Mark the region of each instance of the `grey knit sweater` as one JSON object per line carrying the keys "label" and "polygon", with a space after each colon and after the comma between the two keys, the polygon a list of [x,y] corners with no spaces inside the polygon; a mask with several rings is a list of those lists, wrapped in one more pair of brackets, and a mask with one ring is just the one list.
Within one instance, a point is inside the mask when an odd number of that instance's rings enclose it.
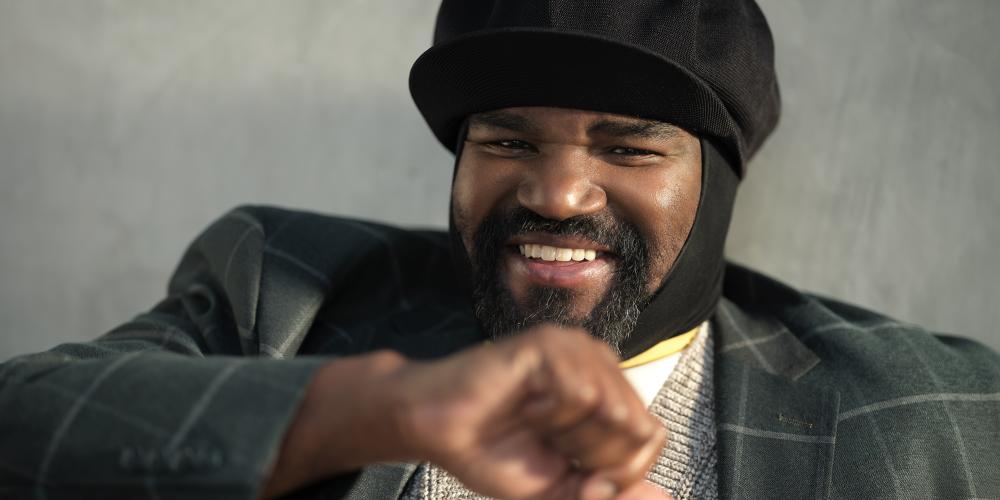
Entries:
{"label": "grey knit sweater", "polygon": [[[714,499],[718,498],[716,465],[717,461],[713,381],[713,341],[709,326],[705,324],[692,343],[684,352],[676,367],[652,402],[649,411],[658,417],[669,430],[668,442],[647,476],[647,480],[670,492],[676,500],[697,499]],[[470,491],[446,471],[432,464],[425,463],[420,466],[402,496],[402,500],[488,500],[488,498]]]}

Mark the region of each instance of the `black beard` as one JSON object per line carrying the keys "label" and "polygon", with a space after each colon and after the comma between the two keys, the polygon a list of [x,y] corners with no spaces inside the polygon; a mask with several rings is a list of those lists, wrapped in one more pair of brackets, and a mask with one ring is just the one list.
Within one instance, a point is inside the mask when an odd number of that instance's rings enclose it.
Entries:
{"label": "black beard", "polygon": [[[473,270],[473,293],[475,314],[487,335],[494,340],[503,338],[540,323],[549,322],[571,327],[581,327],[595,337],[604,341],[618,353],[635,328],[640,314],[653,297],[646,292],[650,267],[648,246],[636,227],[607,213],[574,217],[561,221],[546,219],[523,207],[519,207],[506,213],[491,214],[482,221],[474,236],[474,254],[470,259]],[[608,290],[586,317],[573,317],[571,312],[576,293],[568,289],[548,287],[531,287],[522,308],[502,281],[504,245],[511,237],[529,232],[542,232],[557,235],[577,235],[608,247],[615,256],[615,271]]]}

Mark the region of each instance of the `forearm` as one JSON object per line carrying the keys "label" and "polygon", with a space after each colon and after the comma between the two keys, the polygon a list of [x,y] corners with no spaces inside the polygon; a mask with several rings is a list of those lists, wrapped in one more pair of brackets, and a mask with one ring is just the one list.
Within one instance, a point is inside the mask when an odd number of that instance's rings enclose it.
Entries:
{"label": "forearm", "polygon": [[[100,498],[132,498],[154,492],[160,499],[185,498],[195,491],[213,491],[213,498],[243,500],[257,497],[265,467],[271,460],[312,376],[327,361],[318,358],[282,361],[229,357],[196,357],[142,348],[141,343],[100,341],[28,356],[0,366],[0,479],[0,497],[32,496],[43,490],[49,498],[77,498],[85,493]],[[95,355],[92,359],[75,358],[72,353]]]}
{"label": "forearm", "polygon": [[324,365],[313,377],[291,423],[286,432],[276,461],[262,491],[263,498],[272,498],[330,476],[359,469],[366,465],[381,462],[410,459],[412,452],[400,443],[401,432],[392,416],[392,378],[407,361],[400,355],[385,350],[371,354],[334,360]]}

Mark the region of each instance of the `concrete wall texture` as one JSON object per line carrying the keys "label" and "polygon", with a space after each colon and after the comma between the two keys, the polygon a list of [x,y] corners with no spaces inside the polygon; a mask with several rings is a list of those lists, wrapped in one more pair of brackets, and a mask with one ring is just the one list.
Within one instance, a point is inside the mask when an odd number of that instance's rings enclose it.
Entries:
{"label": "concrete wall texture", "polygon": [[[405,88],[409,65],[429,43],[437,3],[431,0],[241,1],[1,0],[0,11],[0,358],[93,338],[155,303],[164,294],[167,278],[191,238],[225,210],[240,203],[268,203],[418,226],[445,226],[452,159],[426,129]],[[777,131],[753,161],[741,191],[729,243],[731,257],[805,289],[853,302],[938,330],[967,335],[1000,349],[1000,196],[1000,42],[1000,1],[760,0],[775,35],[785,111]]]}

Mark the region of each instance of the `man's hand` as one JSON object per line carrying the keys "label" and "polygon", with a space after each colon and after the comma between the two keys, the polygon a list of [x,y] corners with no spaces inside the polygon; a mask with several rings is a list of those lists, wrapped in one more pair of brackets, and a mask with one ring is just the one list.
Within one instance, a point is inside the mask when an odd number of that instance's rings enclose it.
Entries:
{"label": "man's hand", "polygon": [[545,325],[496,344],[481,347],[432,363],[410,363],[397,373],[394,392],[402,403],[393,412],[400,423],[402,445],[419,458],[432,461],[452,473],[469,488],[486,495],[512,499],[582,498],[588,500],[619,498],[664,498],[656,489],[641,482],[663,446],[666,432],[662,425],[649,414],[618,368],[618,359],[604,343],[580,331]]}
{"label": "man's hand", "polygon": [[450,472],[470,489],[489,496],[510,499],[604,499],[631,500],[668,498],[657,489],[642,480],[664,444],[666,430],[650,415],[620,371],[617,358],[605,344],[582,331],[550,326],[540,326],[504,341],[471,349],[434,362],[415,362],[387,352],[333,361],[317,373],[285,438],[279,460],[264,489],[264,496],[277,495],[329,475],[384,461],[430,461]]}

